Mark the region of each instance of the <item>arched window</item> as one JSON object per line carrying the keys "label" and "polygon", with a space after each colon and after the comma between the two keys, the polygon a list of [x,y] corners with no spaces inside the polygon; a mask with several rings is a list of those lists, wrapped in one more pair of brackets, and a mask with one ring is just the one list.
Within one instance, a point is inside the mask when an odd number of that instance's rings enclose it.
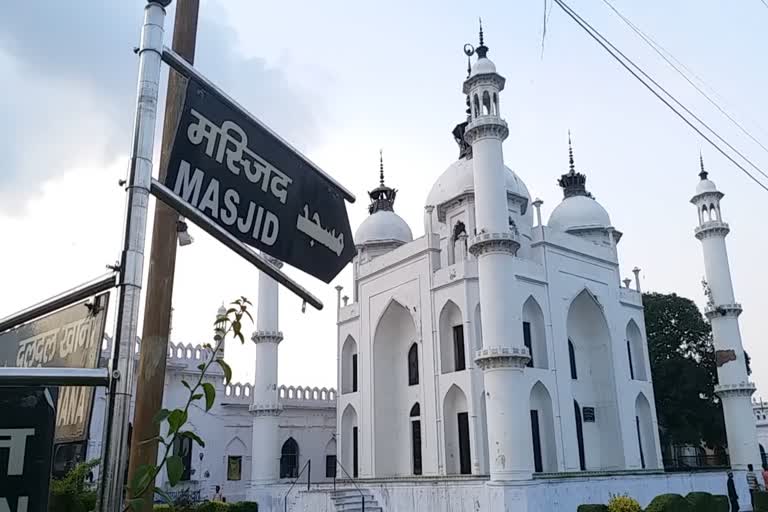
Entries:
{"label": "arched window", "polygon": [[419,384],[418,352],[418,347],[416,343],[413,343],[410,348],[408,352],[408,380],[409,386],[415,385]]}
{"label": "arched window", "polygon": [[280,470],[280,478],[298,478],[298,471],[299,449],[297,442],[291,437],[285,441],[281,449]]}
{"label": "arched window", "polygon": [[491,100],[488,91],[484,91],[483,93],[482,102],[482,111],[483,115],[490,115],[491,113]]}
{"label": "arched window", "polygon": [[420,418],[420,407],[418,402],[412,406],[410,411],[411,425],[411,437],[412,459],[412,470],[414,475],[422,475],[422,451],[421,447],[422,443],[421,437]]}
{"label": "arched window", "polygon": [[568,344],[569,356],[570,366],[571,378],[574,380],[578,379],[574,346],[571,340],[572,339],[568,339]]}
{"label": "arched window", "polygon": [[474,117],[478,117],[480,114],[480,105],[478,96],[475,93],[474,98],[473,105]]}
{"label": "arched window", "polygon": [[410,411],[410,417],[416,417],[420,416],[420,406],[418,402],[412,406],[412,407]]}
{"label": "arched window", "polygon": [[714,204],[710,204],[710,210],[711,220],[716,221],[714,220],[719,220],[717,217],[717,211]]}
{"label": "arched window", "polygon": [[496,93],[494,93],[493,96],[493,114],[495,115],[499,115],[498,102],[498,97]]}
{"label": "arched window", "polygon": [[574,410],[575,418],[578,449],[580,469],[583,471],[586,470],[585,457],[584,445],[583,428],[581,409],[577,401],[574,400]]}

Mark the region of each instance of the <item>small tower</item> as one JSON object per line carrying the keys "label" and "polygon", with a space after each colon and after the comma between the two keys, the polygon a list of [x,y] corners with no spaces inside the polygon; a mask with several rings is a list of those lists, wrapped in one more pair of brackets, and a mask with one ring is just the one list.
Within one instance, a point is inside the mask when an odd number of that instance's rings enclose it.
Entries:
{"label": "small tower", "polygon": [[743,309],[735,300],[725,240],[730,228],[722,219],[720,202],[724,195],[709,178],[700,156],[700,179],[691,202],[697,208],[699,224],[694,231],[696,238],[702,242],[706,279],[705,288],[708,298],[705,314],[711,323],[719,383],[714,389],[721,400],[725,422],[731,468],[746,471],[748,463],[760,468],[760,459],[755,422],[750,420],[752,413],[751,397],[755,390],[755,385],[748,380],[744,351],[741,340],[738,318]]}
{"label": "small tower", "polygon": [[487,58],[488,48],[484,43],[481,24],[480,31],[480,43],[476,50],[477,58],[463,87],[463,92],[470,97],[470,118],[463,137],[472,146],[472,154],[477,234],[469,239],[469,251],[478,258],[478,266],[483,348],[477,352],[475,362],[484,372],[485,393],[488,430],[488,447],[491,481],[527,480],[531,478],[533,463],[530,450],[520,448],[531,445],[530,427],[526,414],[520,414],[528,409],[527,396],[516,391],[524,387],[524,369],[530,357],[522,337],[522,317],[516,313],[523,308],[516,305],[515,257],[520,246],[517,230],[510,226],[502,143],[508,135],[507,123],[500,117],[499,94],[505,86],[505,79],[496,72],[495,65]]}
{"label": "small tower", "polygon": [[[282,411],[279,401],[277,388],[278,346],[284,337],[278,326],[278,286],[275,280],[261,272],[259,276],[256,330],[251,339],[256,344],[255,361],[255,376],[250,411],[253,417],[252,428],[251,484],[248,492],[250,500],[267,504],[263,500],[272,495],[262,486],[278,481],[279,475],[279,430],[278,417]],[[275,267],[280,268],[283,264],[270,256],[266,259]]]}

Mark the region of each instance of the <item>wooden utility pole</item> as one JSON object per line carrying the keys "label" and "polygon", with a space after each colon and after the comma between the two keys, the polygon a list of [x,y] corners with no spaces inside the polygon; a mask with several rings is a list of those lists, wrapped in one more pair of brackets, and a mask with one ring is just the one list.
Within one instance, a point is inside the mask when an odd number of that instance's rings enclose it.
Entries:
{"label": "wooden utility pole", "polygon": [[[171,208],[160,201],[156,201],[145,305],[139,367],[136,382],[136,397],[129,465],[128,482],[132,481],[133,476],[142,464],[156,464],[158,445],[157,441],[142,444],[142,440],[154,438],[159,434],[159,425],[152,421],[162,406],[166,369],[166,357],[168,348],[172,299],[177,243],[177,230],[178,214]],[[171,69],[168,83],[159,169],[159,181],[164,183],[176,128],[181,114],[186,88],[186,79]],[[174,51],[193,65],[194,60],[199,9],[199,0],[177,0],[172,45]],[[153,493],[150,489],[141,511],[152,512]]]}

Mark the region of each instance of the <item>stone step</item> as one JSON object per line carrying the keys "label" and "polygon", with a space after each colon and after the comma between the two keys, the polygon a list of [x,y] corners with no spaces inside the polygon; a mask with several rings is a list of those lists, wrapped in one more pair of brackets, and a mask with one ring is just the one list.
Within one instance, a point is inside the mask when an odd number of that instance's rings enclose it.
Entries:
{"label": "stone step", "polygon": [[[337,506],[348,504],[361,504],[362,500],[360,496],[350,496],[342,498],[332,498],[333,502]],[[365,504],[371,503],[372,504],[376,503],[376,500],[372,497],[365,497]]]}

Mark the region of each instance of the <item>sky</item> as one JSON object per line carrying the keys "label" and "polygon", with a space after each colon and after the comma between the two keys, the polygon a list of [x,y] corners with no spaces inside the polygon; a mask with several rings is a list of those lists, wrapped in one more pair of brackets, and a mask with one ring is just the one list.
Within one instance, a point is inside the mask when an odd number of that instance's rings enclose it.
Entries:
{"label": "sky", "polygon": [[[700,244],[693,236],[697,213],[689,201],[696,187],[700,150],[712,179],[725,194],[721,210],[732,231],[727,240],[736,297],[745,309],[740,319],[745,349],[750,353],[757,390],[768,398],[768,355],[761,312],[768,311],[764,257],[768,248],[761,212],[768,194],[682,123],[555,6],[550,11],[542,46],[544,2],[391,1],[387,2],[255,2],[247,0],[202,0],[195,64],[205,75],[358,196],[357,203],[347,205],[353,229],[367,216],[367,191],[377,186],[379,148],[383,148],[387,184],[399,188],[395,210],[409,223],[416,237],[423,235],[423,207],[433,182],[459,155],[450,130],[465,117],[461,86],[466,74],[465,43],[477,44],[477,18],[482,15],[489,55],[507,81],[499,106],[511,132],[504,146],[505,162],[524,180],[533,197],[542,198],[545,219],[563,197],[555,181],[567,168],[567,137],[571,129],[577,169],[587,175],[587,187],[609,212],[613,225],[624,233],[619,248],[622,276],[639,265],[644,291],[675,292],[705,305],[701,282],[704,272]],[[131,49],[138,44],[144,1],[8,2],[0,19],[0,152],[0,232],[5,243],[0,253],[0,317],[103,273],[119,256],[125,194],[117,182],[125,176],[135,100],[137,60]],[[711,0],[611,0],[618,9],[700,77],[722,107],[768,147],[768,71],[766,67],[768,9],[758,0],[734,3]],[[172,341],[195,344],[208,342],[218,305],[243,295],[256,302],[258,272],[192,225],[193,245],[179,248],[174,287]],[[287,385],[336,386],[336,284],[351,295],[351,273],[348,267],[329,285],[288,267],[289,273],[324,301],[325,310],[301,312],[301,300],[284,290],[280,291],[280,323],[286,339],[280,345],[279,382]],[[634,35],[601,0],[571,0],[570,5],[758,166],[768,170],[768,153],[736,128]],[[241,381],[253,378],[253,345],[226,347]],[[167,20],[169,42],[173,7]]]}

